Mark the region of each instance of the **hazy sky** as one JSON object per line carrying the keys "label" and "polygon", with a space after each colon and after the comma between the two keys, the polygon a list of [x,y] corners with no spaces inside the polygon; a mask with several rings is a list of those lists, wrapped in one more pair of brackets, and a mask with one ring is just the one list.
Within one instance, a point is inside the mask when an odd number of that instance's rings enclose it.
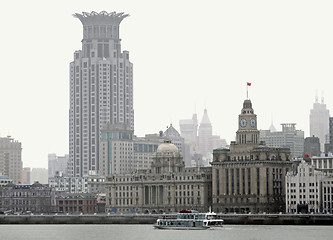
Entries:
{"label": "hazy sky", "polygon": [[130,60],[134,66],[134,90],[135,134],[139,136],[164,130],[171,123],[179,131],[179,119],[190,119],[196,111],[200,123],[205,107],[213,126],[213,133],[226,139],[228,143],[234,139],[242,104],[246,96],[246,82],[250,82],[249,95],[258,118],[258,129],[268,129],[272,121],[277,129],[281,130],[280,123],[297,123],[296,128],[305,131],[305,136],[309,136],[309,112],[313,105],[317,91],[320,99],[323,94],[328,108],[332,113],[333,95],[333,71],[333,1],[282,0],[278,1],[194,0],[140,0],[74,1],[16,0],[3,3],[0,17],[1,31],[0,43],[1,49],[0,137],[9,135],[23,143],[22,159],[25,167],[47,167],[47,153],[68,154],[69,67],[75,50],[81,50],[82,23],[71,14],[91,11],[124,12],[131,15],[120,24],[120,34],[122,41],[122,50],[130,51]]}

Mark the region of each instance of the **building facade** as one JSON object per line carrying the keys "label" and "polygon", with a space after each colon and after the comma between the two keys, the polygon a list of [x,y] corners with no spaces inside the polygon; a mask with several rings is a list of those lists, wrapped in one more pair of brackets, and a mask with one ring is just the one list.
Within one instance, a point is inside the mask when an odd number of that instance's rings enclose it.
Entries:
{"label": "building facade", "polygon": [[290,160],[290,150],[287,148],[271,148],[264,145],[264,143],[259,141],[259,132],[257,129],[257,115],[255,114],[250,100],[245,100],[238,121],[238,130],[236,133],[236,141],[231,143],[229,149],[225,148],[215,149],[213,154],[212,171],[212,205],[214,211],[227,213],[231,212],[242,213],[250,212],[254,213],[267,212],[271,213],[276,212],[283,212],[285,208],[285,174],[292,168],[292,164]]}
{"label": "building facade", "polygon": [[37,182],[33,184],[20,184],[16,185],[10,183],[3,187],[2,194],[2,207],[3,211],[24,212],[28,211],[34,213],[51,213],[55,211],[55,192],[52,188],[47,185],[43,185]]}
{"label": "building facade", "polygon": [[63,156],[58,156],[55,154],[48,154],[48,177],[52,177],[56,176],[60,174],[64,176],[68,176],[68,166],[69,156],[70,155],[66,154]]}
{"label": "building facade", "polygon": [[90,176],[86,177],[71,177],[57,176],[50,178],[49,179],[49,186],[53,188],[54,190],[58,192],[73,193],[105,193],[104,183],[105,179],[105,177],[91,174]]}
{"label": "building facade", "polygon": [[270,130],[261,130],[260,133],[260,141],[264,141],[268,147],[285,147],[290,149],[292,158],[302,158],[304,154],[304,131],[295,129],[297,128],[295,123],[283,123],[282,126],[282,131],[271,132]]}
{"label": "building facade", "polygon": [[333,213],[333,176],[331,173],[329,176],[325,177],[322,181],[322,203],[322,212],[325,213]]}
{"label": "building facade", "polygon": [[316,156],[320,156],[321,155],[320,144],[320,139],[318,137],[312,136],[314,137],[309,137],[305,138],[304,143],[304,155],[308,155],[310,157]]}
{"label": "building facade", "polygon": [[123,124],[107,124],[105,128],[102,130],[102,134],[100,146],[99,175],[106,176],[109,174],[118,174],[129,173],[143,169],[149,168],[153,160],[153,155],[156,151],[163,138],[163,134],[157,135],[147,135],[144,137],[139,138],[133,135],[133,130],[130,129],[129,125]]}
{"label": "building facade", "polygon": [[321,152],[325,151],[324,150],[324,146],[326,142],[326,135],[328,134],[329,130],[329,119],[330,115],[329,111],[326,107],[326,103],[325,105],[323,97],[320,104],[318,101],[318,96],[316,96],[315,102],[313,105],[313,109],[310,110],[310,114],[309,118],[310,122],[310,136],[315,136],[319,138],[321,147],[320,148]]}
{"label": "building facade", "polygon": [[325,142],[325,153],[333,153],[333,117],[330,117],[329,120],[329,127],[328,140],[326,144]]}
{"label": "building facade", "polygon": [[99,13],[94,12],[88,13],[84,12],[80,14],[77,13],[73,15],[80,20],[83,26],[82,50],[74,51],[74,60],[70,64],[70,98],[69,121],[69,162],[68,175],[72,177],[81,177],[88,176],[90,170],[97,171],[98,169],[101,131],[107,123],[113,124],[120,123],[125,123],[129,125],[131,130],[134,130],[133,89],[133,66],[129,59],[129,51],[121,51],[121,40],[119,34],[119,27],[122,20],[128,16],[127,14],[113,12],[109,13],[104,11]]}
{"label": "building facade", "polygon": [[311,158],[311,164],[318,170],[332,174],[333,174],[333,154],[327,154],[329,155],[321,154],[321,156],[316,156]]}
{"label": "building facade", "polygon": [[85,193],[78,194],[72,193],[63,193],[56,196],[56,211],[59,213],[96,213],[97,209],[97,197],[95,194]]}
{"label": "building facade", "polygon": [[291,171],[287,173],[286,178],[286,213],[295,213],[300,212],[304,213],[313,212],[321,212],[322,210],[321,182],[325,175],[321,172],[316,170],[314,166],[302,160],[302,161],[298,166],[296,171]]}
{"label": "building facade", "polygon": [[131,212],[148,213],[177,212],[183,209],[194,209],[200,211],[207,211],[211,205],[211,168],[185,168],[183,159],[177,147],[168,140],[159,146],[155,154],[150,168],[127,174],[112,174],[107,177],[106,186],[106,212]]}
{"label": "building facade", "polygon": [[21,154],[22,150],[21,143],[16,140],[15,140],[10,136],[5,137],[7,138],[0,138],[0,175],[8,176],[11,180],[12,179],[14,184],[21,182],[23,164],[21,158]]}

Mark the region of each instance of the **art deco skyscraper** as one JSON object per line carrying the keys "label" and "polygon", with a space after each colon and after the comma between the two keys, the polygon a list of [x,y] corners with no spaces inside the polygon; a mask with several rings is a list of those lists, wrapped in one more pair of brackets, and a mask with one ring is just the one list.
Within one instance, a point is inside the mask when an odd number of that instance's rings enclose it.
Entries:
{"label": "art deco skyscraper", "polygon": [[212,139],[212,125],[210,121],[207,113],[207,109],[205,109],[204,112],[204,114],[201,121],[198,132],[199,142],[199,150],[203,157],[206,158],[210,159],[213,152]]}
{"label": "art deco skyscraper", "polygon": [[129,60],[129,51],[121,51],[121,40],[119,37],[119,26],[121,22],[128,14],[112,12],[110,13],[104,11],[99,13],[93,12],[89,13],[75,14],[73,16],[79,19],[83,25],[83,29],[82,50],[75,51],[74,56],[74,61],[70,63],[70,99],[69,122],[69,167],[68,172],[69,176],[79,177],[89,175],[89,170],[98,171],[99,147],[101,130],[107,124],[124,123],[129,125],[132,130],[134,130],[133,87],[133,68],[132,64]]}
{"label": "art deco skyscraper", "polygon": [[323,153],[324,151],[324,146],[326,142],[326,136],[329,132],[329,119],[330,115],[329,111],[326,107],[326,104],[324,103],[324,99],[323,97],[320,104],[318,101],[318,96],[316,96],[315,102],[313,105],[313,109],[310,110],[310,137],[314,136],[319,138],[320,140],[320,149]]}

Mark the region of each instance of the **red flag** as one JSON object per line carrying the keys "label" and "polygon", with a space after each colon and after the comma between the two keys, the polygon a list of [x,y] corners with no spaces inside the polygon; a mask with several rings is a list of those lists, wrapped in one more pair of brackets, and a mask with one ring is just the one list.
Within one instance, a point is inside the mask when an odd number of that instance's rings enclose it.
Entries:
{"label": "red flag", "polygon": [[168,159],[171,161],[174,159],[170,158]]}
{"label": "red flag", "polygon": [[247,82],[247,86],[251,86],[251,83],[249,82]]}

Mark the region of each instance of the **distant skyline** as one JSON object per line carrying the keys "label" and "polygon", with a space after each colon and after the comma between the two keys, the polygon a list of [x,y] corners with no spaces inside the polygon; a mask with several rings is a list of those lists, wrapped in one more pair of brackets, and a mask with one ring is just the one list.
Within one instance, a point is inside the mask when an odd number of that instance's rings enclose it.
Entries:
{"label": "distant skyline", "polygon": [[82,25],[72,14],[92,11],[123,12],[130,15],[120,25],[121,48],[130,52],[130,60],[133,64],[134,102],[134,129],[137,136],[164,130],[172,123],[179,132],[179,120],[192,118],[193,113],[197,113],[199,122],[206,108],[213,127],[213,134],[221,136],[229,143],[235,139],[239,114],[246,95],[246,83],[250,81],[249,95],[258,118],[258,129],[268,129],[273,121],[276,130],[281,131],[280,123],[296,123],[296,128],[305,131],[305,137],[309,137],[309,115],[318,92],[319,102],[323,95],[328,109],[333,112],[333,95],[329,93],[333,86],[333,14],[333,1],[282,0],[277,2],[260,0],[242,1],[209,0],[204,2],[187,0],[181,1],[126,0],[118,1],[58,1],[48,2],[40,0],[7,2],[4,10],[0,16],[2,31],[0,43],[3,47],[1,59],[0,136],[5,138],[8,134],[22,143],[22,159],[24,167],[47,168],[48,153],[68,154],[69,69],[69,65],[73,58],[74,51],[81,49]]}

